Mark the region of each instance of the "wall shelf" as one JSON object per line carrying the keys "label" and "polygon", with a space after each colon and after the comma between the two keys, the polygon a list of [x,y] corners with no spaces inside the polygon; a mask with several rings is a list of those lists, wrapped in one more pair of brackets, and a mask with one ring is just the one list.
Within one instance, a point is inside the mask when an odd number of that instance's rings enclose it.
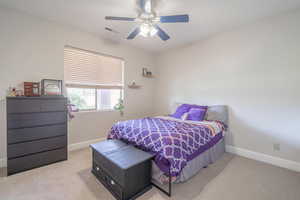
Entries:
{"label": "wall shelf", "polygon": [[153,78],[153,76],[152,72],[147,69],[148,68],[143,68],[142,71],[142,76],[146,78]]}
{"label": "wall shelf", "polygon": [[155,77],[151,74],[152,75],[143,74],[142,76],[146,78],[153,78]]}
{"label": "wall shelf", "polygon": [[128,84],[128,88],[133,89],[138,89],[142,87],[139,85],[134,84],[130,84],[129,86]]}

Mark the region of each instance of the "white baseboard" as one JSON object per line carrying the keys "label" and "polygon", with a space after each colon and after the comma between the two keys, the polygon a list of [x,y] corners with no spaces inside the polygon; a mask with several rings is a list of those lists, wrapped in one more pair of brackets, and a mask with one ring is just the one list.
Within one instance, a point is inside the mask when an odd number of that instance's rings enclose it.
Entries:
{"label": "white baseboard", "polygon": [[300,172],[300,163],[293,161],[284,159],[277,157],[272,156],[261,153],[256,152],[245,149],[240,148],[228,145],[226,145],[226,152],[228,152],[234,154],[251,159],[259,161],[270,164],[276,166],[299,172]]}
{"label": "white baseboard", "polygon": [[[291,170],[295,171],[300,172],[300,163],[293,161],[280,158],[252,151],[228,145],[226,145],[226,152],[228,152],[234,154],[251,159],[263,162]],[[68,149],[69,151],[73,151],[89,147],[90,144],[96,143],[104,140],[107,138],[98,138],[100,139],[91,140],[73,144],[69,144]],[[8,166],[7,165],[7,159],[5,158],[1,158],[0,161],[0,168]]]}
{"label": "white baseboard", "polygon": [[0,161],[0,168],[6,167],[7,165],[7,159],[5,158],[1,158]]}
{"label": "white baseboard", "polygon": [[69,144],[68,149],[69,151],[73,151],[89,147],[89,145],[105,140],[107,138],[98,138],[100,139],[96,139],[82,142],[79,143]]}

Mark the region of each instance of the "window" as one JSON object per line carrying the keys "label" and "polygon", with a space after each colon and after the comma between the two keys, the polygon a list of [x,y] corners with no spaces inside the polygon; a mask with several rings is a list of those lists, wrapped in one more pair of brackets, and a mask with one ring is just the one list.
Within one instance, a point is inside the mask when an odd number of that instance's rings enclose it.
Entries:
{"label": "window", "polygon": [[84,88],[67,88],[68,97],[72,104],[76,105],[76,107],[80,110],[95,110],[97,109],[96,104],[96,89]]}
{"label": "window", "polygon": [[76,105],[78,109],[83,111],[96,110],[111,110],[118,103],[120,99],[123,99],[123,70],[124,62],[122,59],[104,55],[94,52],[79,49],[71,47],[65,47],[64,52],[64,75],[68,97],[72,104]]}

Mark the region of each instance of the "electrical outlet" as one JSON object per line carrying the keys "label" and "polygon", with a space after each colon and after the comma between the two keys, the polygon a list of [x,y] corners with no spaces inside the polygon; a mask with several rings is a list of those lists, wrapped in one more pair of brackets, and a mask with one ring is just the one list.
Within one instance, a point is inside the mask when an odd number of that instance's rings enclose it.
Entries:
{"label": "electrical outlet", "polygon": [[281,147],[279,143],[274,143],[273,146],[273,150],[276,151],[280,151]]}

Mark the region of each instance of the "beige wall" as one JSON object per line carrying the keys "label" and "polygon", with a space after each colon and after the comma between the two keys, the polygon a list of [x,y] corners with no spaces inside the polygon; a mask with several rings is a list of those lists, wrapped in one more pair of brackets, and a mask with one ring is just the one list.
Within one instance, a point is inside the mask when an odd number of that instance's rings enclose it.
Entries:
{"label": "beige wall", "polygon": [[111,43],[107,41],[102,40],[97,36],[68,27],[27,15],[2,8],[0,8],[0,95],[1,99],[0,110],[0,159],[6,156],[6,122],[5,99],[6,91],[10,84],[12,86],[18,85],[25,81],[39,81],[44,78],[63,79],[63,52],[64,44],[125,58],[125,82],[126,84],[134,80],[143,87],[138,90],[131,90],[126,87],[125,92],[125,103],[126,105],[125,116],[121,118],[118,112],[105,112],[83,113],[77,114],[75,119],[69,123],[69,144],[77,143],[98,138],[105,137],[113,122],[124,119],[140,117],[152,114],[154,83],[154,79],[146,79],[141,76],[143,65],[154,70],[153,56],[147,52],[134,48]]}
{"label": "beige wall", "polygon": [[[255,24],[217,35],[192,45],[170,51],[161,55],[158,60],[157,69],[159,69],[158,76],[156,100],[156,110],[158,114],[164,114],[169,112],[173,102],[185,102],[201,104],[224,104],[230,106],[230,122],[231,134],[227,135],[227,144],[246,149],[300,162],[300,89],[300,11],[267,19]],[[273,151],[273,143],[281,143],[281,151]]]}
{"label": "beige wall", "polygon": [[[14,86],[26,81],[39,81],[44,78],[63,79],[63,45],[70,45],[120,57],[126,59],[125,72],[125,79],[126,83],[133,80],[142,85],[142,89],[136,90],[125,89],[126,115],[122,118],[115,112],[78,113],[75,119],[69,123],[69,143],[73,144],[106,136],[108,130],[114,122],[123,119],[136,118],[153,114],[153,93],[156,97],[155,102],[156,114],[164,114],[169,112],[169,108],[175,102],[185,102],[201,104],[227,104],[230,108],[230,124],[231,132],[226,138],[227,144],[251,150],[300,162],[300,136],[299,132],[300,116],[300,97],[299,90],[300,80],[299,76],[300,72],[300,12],[293,13],[268,19],[249,26],[245,26],[230,32],[220,34],[195,44],[164,53],[157,57],[141,50],[104,41],[94,35],[24,14],[0,8],[0,95],[1,99],[0,108],[0,159],[6,156],[6,137],[5,98],[6,90],[10,85]],[[154,71],[156,79],[145,79],[140,75],[142,66],[147,66]],[[273,143],[281,143],[281,152],[273,151]]]}

